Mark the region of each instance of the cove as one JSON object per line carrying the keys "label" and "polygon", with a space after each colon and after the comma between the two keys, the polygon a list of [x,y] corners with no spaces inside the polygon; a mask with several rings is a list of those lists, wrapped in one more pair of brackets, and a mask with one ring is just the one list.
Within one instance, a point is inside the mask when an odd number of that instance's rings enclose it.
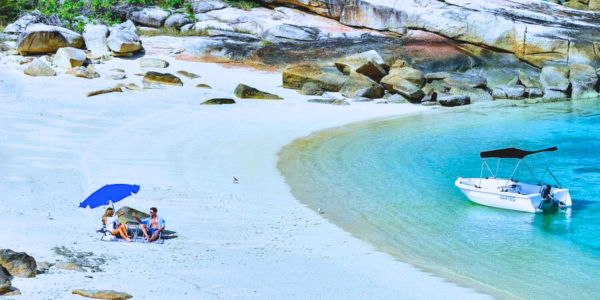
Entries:
{"label": "cove", "polygon": [[[600,295],[600,221],[600,104],[597,100],[525,105],[508,101],[486,106],[479,105],[351,125],[319,132],[288,145],[280,153],[279,167],[296,198],[313,209],[324,212],[323,216],[350,233],[373,244],[398,258],[436,274],[509,297],[533,299],[557,298],[590,299]],[[479,177],[479,151],[509,147],[539,149],[557,145],[559,151],[527,157],[527,161],[539,177],[548,164],[564,187],[569,188],[573,199],[573,208],[554,214],[533,214],[496,209],[472,203],[452,184],[457,177]],[[524,168],[516,177],[522,180],[535,180]],[[504,168],[510,176],[514,161],[503,161]]]}

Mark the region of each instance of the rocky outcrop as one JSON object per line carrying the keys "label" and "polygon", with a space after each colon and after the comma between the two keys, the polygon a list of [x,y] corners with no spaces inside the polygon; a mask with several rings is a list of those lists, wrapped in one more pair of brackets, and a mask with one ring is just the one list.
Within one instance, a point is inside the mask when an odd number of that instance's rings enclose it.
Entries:
{"label": "rocky outcrop", "polygon": [[35,277],[36,273],[36,263],[35,259],[31,256],[24,252],[16,252],[12,250],[8,249],[0,249],[0,266],[8,271],[10,275],[18,277]]}
{"label": "rocky outcrop", "polygon": [[286,88],[297,89],[301,89],[304,84],[311,82],[319,86],[322,90],[327,91],[338,92],[346,80],[348,78],[340,73],[337,69],[322,67],[312,64],[302,64],[300,65],[290,66],[284,70],[282,75],[283,79],[283,86]]}
{"label": "rocky outcrop", "polygon": [[318,85],[312,82],[308,82],[307,84],[306,82],[298,92],[303,95],[313,95],[311,96],[317,95],[319,96],[323,94],[324,92]]}
{"label": "rocky outcrop", "polygon": [[387,75],[381,79],[381,84],[388,90],[401,95],[413,103],[420,103],[425,94],[421,88],[424,86],[424,78],[422,72],[416,69],[406,66],[404,62],[399,61],[392,66],[388,75]]}
{"label": "rocky outcrop", "polygon": [[69,69],[69,70],[65,73],[73,76],[88,79],[100,78],[100,74],[96,72],[96,71],[91,65],[86,67],[80,66]]}
{"label": "rocky outcrop", "polygon": [[192,19],[181,13],[174,13],[167,18],[164,23],[164,27],[168,28],[172,28],[179,29],[183,26],[187,24],[193,23]]}
{"label": "rocky outcrop", "polygon": [[54,76],[56,75],[56,71],[49,66],[46,62],[42,61],[42,59],[34,59],[26,68],[24,71],[25,74],[31,76]]}
{"label": "rocky outcrop", "polygon": [[244,84],[239,84],[236,88],[234,92],[235,96],[242,99],[252,99],[273,100],[279,100],[284,99],[276,95],[262,91]]}
{"label": "rocky outcrop", "polygon": [[450,96],[445,96],[439,97],[437,98],[437,102],[442,106],[450,107],[466,105],[471,103],[470,97],[465,95],[452,95]]}
{"label": "rocky outcrop", "polygon": [[527,94],[527,88],[521,85],[507,85],[503,86],[499,86],[495,87],[492,91],[492,95],[494,99],[507,99],[516,100],[525,98]]}
{"label": "rocky outcrop", "polygon": [[319,35],[320,31],[316,28],[289,24],[281,24],[271,28],[265,32],[264,38],[269,41],[276,42],[304,41],[314,41],[319,39]]}
{"label": "rocky outcrop", "polygon": [[130,55],[137,51],[141,49],[141,42],[139,37],[136,33],[136,27],[131,21],[127,21],[121,24],[112,26],[110,29],[110,33],[107,39],[107,45],[114,54],[118,56],[125,56]]}
{"label": "rocky outcrop", "polygon": [[158,28],[162,27],[166,20],[169,16],[170,12],[163,9],[159,7],[146,7],[131,13],[129,19],[138,24]]}
{"label": "rocky outcrop", "polygon": [[85,25],[83,36],[85,43],[87,49],[91,52],[91,56],[94,58],[106,57],[110,54],[108,46],[107,38],[109,33],[109,28],[105,25],[90,25]]}
{"label": "rocky outcrop", "polygon": [[63,270],[72,271],[82,272],[86,272],[88,271],[78,264],[74,262],[57,262],[54,266],[55,268]]}
{"label": "rocky outcrop", "polygon": [[344,57],[335,62],[335,66],[343,73],[350,76],[350,73],[355,72],[366,76],[377,82],[379,82],[382,78],[388,74],[385,62],[381,56],[374,50],[369,51]]}
{"label": "rocky outcrop", "polygon": [[521,59],[532,64],[540,67],[549,62],[558,63],[587,63],[597,67],[600,63],[600,53],[596,50],[600,42],[600,37],[596,34],[600,27],[597,14],[583,11],[574,10],[548,2],[521,0],[474,1],[462,0],[406,0],[402,1],[390,0],[355,0],[349,1],[327,0],[262,0],[266,3],[297,6],[334,19],[348,25],[403,33],[410,29],[418,29],[439,34],[454,40],[514,54]]}
{"label": "rocky outcrop", "polygon": [[234,104],[236,103],[235,100],[228,98],[215,98],[207,100],[203,102],[202,101],[202,105],[219,105]]}
{"label": "rocky outcrop", "polygon": [[68,47],[60,48],[56,53],[53,59],[53,64],[58,67],[67,69],[82,66],[86,60],[86,53],[82,50],[76,48]]}
{"label": "rocky outcrop", "polygon": [[198,84],[194,87],[198,88],[207,89],[211,89],[213,88],[209,85],[204,83],[199,83],[201,84]]}
{"label": "rocky outcrop", "polygon": [[10,274],[6,272],[4,268],[0,267],[0,295],[2,295],[10,291],[11,291],[11,278]]}
{"label": "rocky outcrop", "polygon": [[41,24],[34,24],[27,27],[26,31],[21,34],[17,42],[17,50],[21,55],[55,53],[59,48],[68,47],[81,48],[84,44],[82,36],[76,32],[60,27]]}
{"label": "rocky outcrop", "polygon": [[184,70],[180,70],[176,73],[182,76],[186,77],[190,79],[194,79],[202,77],[194,73],[192,73]]}
{"label": "rocky outcrop", "polygon": [[190,0],[194,13],[205,13],[210,11],[222,9],[228,6],[221,1],[213,0]]}
{"label": "rocky outcrop", "polygon": [[551,99],[567,98],[568,94],[567,93],[570,87],[569,75],[569,71],[568,67],[562,66],[546,66],[542,68],[540,75],[540,82],[543,88],[544,94],[544,98]]}
{"label": "rocky outcrop", "polygon": [[87,98],[88,97],[91,97],[99,95],[111,93],[116,92],[123,92],[122,88],[118,86],[117,87],[107,88],[93,91],[86,93]]}
{"label": "rocky outcrop", "polygon": [[143,84],[150,86],[157,84],[162,85],[166,85],[183,86],[183,83],[180,78],[174,75],[167,73],[151,72],[147,72],[143,78]]}
{"label": "rocky outcrop", "polygon": [[337,106],[348,106],[351,104],[343,99],[337,99],[331,98],[333,99],[326,98],[324,99],[312,99],[306,100],[311,103],[324,104],[329,104]]}
{"label": "rocky outcrop", "polygon": [[571,85],[571,98],[573,99],[596,98],[600,95],[597,91],[598,85],[598,77],[594,68],[588,65],[582,64],[573,64],[569,66],[569,81]]}
{"label": "rocky outcrop", "polygon": [[47,16],[43,15],[40,11],[35,10],[21,16],[21,17],[14,22],[8,25],[4,28],[3,32],[9,34],[20,34],[26,31],[29,26],[35,24],[43,24],[55,26],[63,26],[59,19],[57,15]]}
{"label": "rocky outcrop", "polygon": [[132,298],[133,296],[129,294],[123,292],[119,292],[112,290],[96,290],[82,289],[72,290],[72,294],[78,295],[89,298],[98,299],[119,300],[123,300]]}
{"label": "rocky outcrop", "polygon": [[563,3],[563,5],[564,5],[571,8],[582,10],[592,10],[599,11],[600,9],[600,1],[598,0],[570,0]]}
{"label": "rocky outcrop", "polygon": [[145,68],[167,68],[170,64],[166,61],[161,59],[155,58],[142,58],[140,61],[140,67]]}
{"label": "rocky outcrop", "polygon": [[350,74],[349,78],[343,85],[340,91],[341,94],[345,97],[354,99],[358,98],[362,98],[375,99],[382,98],[385,92],[384,88],[380,84],[366,76],[358,73],[354,72]]}

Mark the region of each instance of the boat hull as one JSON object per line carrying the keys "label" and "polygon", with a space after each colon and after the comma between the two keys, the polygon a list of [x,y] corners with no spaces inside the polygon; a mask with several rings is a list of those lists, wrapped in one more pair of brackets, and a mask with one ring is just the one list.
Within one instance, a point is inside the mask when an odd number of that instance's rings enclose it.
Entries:
{"label": "boat hull", "polygon": [[[548,207],[542,198],[539,192],[542,186],[516,182],[504,179],[457,178],[455,184],[467,198],[473,202],[483,205],[493,207],[531,213],[543,212]],[[561,207],[571,207],[571,198],[567,189],[552,188],[551,193]]]}

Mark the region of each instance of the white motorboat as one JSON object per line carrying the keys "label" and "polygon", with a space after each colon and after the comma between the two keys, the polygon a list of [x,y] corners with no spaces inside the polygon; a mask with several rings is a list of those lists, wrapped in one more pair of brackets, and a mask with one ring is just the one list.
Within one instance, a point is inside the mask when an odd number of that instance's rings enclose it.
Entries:
{"label": "white motorboat", "polygon": [[[528,151],[514,148],[510,148],[481,152],[480,156],[482,160],[480,178],[464,178],[460,177],[455,181],[455,185],[461,190],[468,199],[476,203],[487,206],[533,213],[542,212],[550,212],[565,208],[571,207],[572,203],[569,190],[561,187],[559,182],[547,167],[541,179],[536,184],[524,183],[512,178],[522,163],[526,166],[534,177],[535,177],[531,169],[525,162],[524,158],[529,155],[542,152],[546,152],[557,151],[556,147],[534,151]],[[497,178],[498,168],[502,159],[518,159],[518,162],[509,178]],[[499,159],[495,174],[491,169],[487,162],[489,158]],[[556,185],[543,184],[541,183],[547,173],[556,181]],[[483,177],[484,167],[490,173],[490,177]]]}

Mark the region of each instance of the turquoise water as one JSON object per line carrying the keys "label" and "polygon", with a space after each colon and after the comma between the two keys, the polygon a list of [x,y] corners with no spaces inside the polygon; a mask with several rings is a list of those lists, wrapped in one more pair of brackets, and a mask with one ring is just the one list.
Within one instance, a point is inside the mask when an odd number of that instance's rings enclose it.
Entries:
{"label": "turquoise water", "polygon": [[[313,209],[322,209],[326,218],[358,237],[369,241],[383,250],[424,269],[462,283],[481,288],[496,295],[530,299],[591,299],[600,297],[600,106],[598,100],[529,105],[497,104],[493,107],[474,106],[390,120],[377,121],[329,130],[296,141],[282,150],[279,165],[295,196]],[[526,160],[541,176],[544,165],[551,164],[554,173],[564,186],[570,189],[574,204],[572,209],[554,214],[534,214],[509,211],[481,206],[468,201],[452,183],[458,177],[479,177],[479,151],[513,146],[528,149],[544,148],[557,145],[559,152],[532,156]],[[511,172],[514,161],[503,161],[501,168]],[[528,172],[520,172],[517,177],[526,180],[532,180]]]}

